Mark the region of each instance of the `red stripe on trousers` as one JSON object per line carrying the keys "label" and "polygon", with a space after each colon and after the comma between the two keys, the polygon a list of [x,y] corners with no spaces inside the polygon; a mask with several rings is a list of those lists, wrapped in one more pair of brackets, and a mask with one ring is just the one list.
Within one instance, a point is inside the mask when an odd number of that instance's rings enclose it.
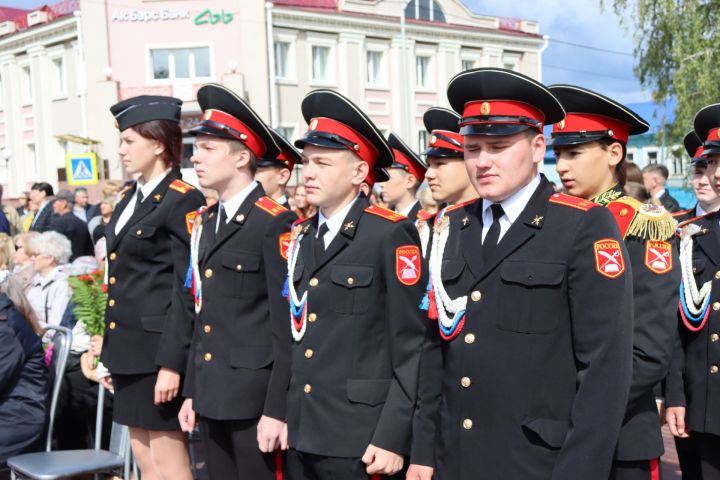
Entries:
{"label": "red stripe on trousers", "polygon": [[660,480],[660,476],[659,459],[654,459],[650,460],[650,480]]}
{"label": "red stripe on trousers", "polygon": [[370,478],[370,480],[381,480],[380,478],[380,474],[373,474]]}
{"label": "red stripe on trousers", "polygon": [[276,474],[275,472],[276,480],[283,480],[283,468],[282,453],[280,449],[276,449],[274,453],[275,455],[275,466]]}

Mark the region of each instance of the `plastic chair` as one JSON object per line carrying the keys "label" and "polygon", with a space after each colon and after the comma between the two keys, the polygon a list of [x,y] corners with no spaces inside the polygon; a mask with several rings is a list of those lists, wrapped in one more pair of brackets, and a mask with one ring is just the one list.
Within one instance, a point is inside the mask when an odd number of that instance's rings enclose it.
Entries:
{"label": "plastic chair", "polygon": [[50,331],[56,331],[52,339],[53,348],[54,374],[49,415],[49,419],[46,443],[46,452],[50,452],[51,448],[54,426],[55,417],[59,395],[65,372],[68,360],[73,337],[72,332],[68,327],[59,326],[48,326],[44,328],[44,334]]}
{"label": "plastic chair", "polygon": [[57,451],[32,453],[15,456],[10,458],[7,463],[11,470],[12,480],[23,479],[51,480],[86,474],[110,473],[115,474],[122,472],[124,479],[130,480],[130,460],[131,452],[128,427],[113,423],[109,451],[100,449],[105,389],[99,384],[98,397],[98,405],[96,413],[96,436],[94,449]]}

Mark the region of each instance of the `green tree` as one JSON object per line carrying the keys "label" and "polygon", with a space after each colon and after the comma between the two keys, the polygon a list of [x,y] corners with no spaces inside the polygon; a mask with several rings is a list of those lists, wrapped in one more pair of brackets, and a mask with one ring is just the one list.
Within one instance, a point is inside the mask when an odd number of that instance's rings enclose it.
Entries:
{"label": "green tree", "polygon": [[699,109],[709,104],[720,102],[720,79],[717,71],[720,66],[720,0],[613,0],[612,4],[615,12],[624,24],[634,30],[634,52],[636,60],[635,73],[644,87],[652,90],[655,103],[662,104],[672,97],[676,99],[674,123],[666,125],[661,134],[665,144],[680,144],[683,137],[692,127],[693,118]]}

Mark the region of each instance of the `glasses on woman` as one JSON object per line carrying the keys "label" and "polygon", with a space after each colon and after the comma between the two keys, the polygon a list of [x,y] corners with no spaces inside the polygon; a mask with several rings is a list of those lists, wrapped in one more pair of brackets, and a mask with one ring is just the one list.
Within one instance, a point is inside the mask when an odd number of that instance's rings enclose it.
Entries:
{"label": "glasses on woman", "polygon": [[25,248],[23,246],[19,244],[15,244],[15,249],[18,250]]}

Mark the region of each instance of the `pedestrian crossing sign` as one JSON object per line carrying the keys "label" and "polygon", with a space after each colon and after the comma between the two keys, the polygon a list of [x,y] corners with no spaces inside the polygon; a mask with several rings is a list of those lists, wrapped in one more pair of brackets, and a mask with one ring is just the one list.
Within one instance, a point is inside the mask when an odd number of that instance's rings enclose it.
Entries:
{"label": "pedestrian crossing sign", "polygon": [[95,153],[85,153],[81,154],[66,154],[66,177],[69,185],[85,185],[96,184],[98,180],[97,158]]}

